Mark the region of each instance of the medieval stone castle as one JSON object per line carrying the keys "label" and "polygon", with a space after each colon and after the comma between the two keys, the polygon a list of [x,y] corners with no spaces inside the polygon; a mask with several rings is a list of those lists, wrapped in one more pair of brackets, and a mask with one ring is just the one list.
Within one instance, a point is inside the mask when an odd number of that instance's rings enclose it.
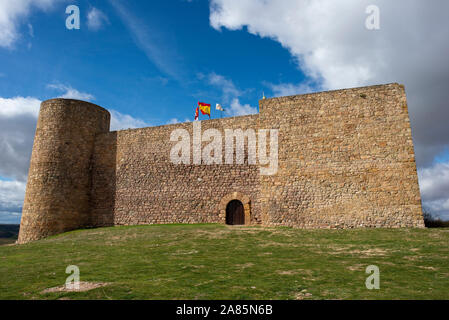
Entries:
{"label": "medieval stone castle", "polygon": [[174,164],[170,159],[172,144],[170,136],[174,129],[185,129],[192,135],[192,124],[188,123],[113,132],[109,132],[110,116],[109,111],[90,103],[74,100],[56,99],[43,102],[40,110],[30,167],[18,243],[24,243],[78,228],[123,225],[183,223],[213,223],[295,227],[302,228],[418,227],[424,226],[411,131],[404,86],[397,84],[367,87],[261,100],[257,115],[201,121],[203,130],[216,129],[222,132],[227,129],[278,129],[278,169],[274,175],[261,175],[259,166],[248,163],[246,154],[244,164]]}

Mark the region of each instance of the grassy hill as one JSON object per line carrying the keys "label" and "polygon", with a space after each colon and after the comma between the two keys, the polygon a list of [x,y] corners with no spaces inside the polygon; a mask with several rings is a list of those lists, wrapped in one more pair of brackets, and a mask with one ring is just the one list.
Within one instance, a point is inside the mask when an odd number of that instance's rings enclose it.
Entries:
{"label": "grassy hill", "polygon": [[[301,230],[285,228],[242,227],[230,227],[222,225],[162,225],[107,228],[75,231],[26,245],[0,247],[0,299],[246,299],[449,299],[449,229],[415,229]],[[68,265],[77,265],[80,269],[81,281],[109,283],[107,286],[84,292],[55,292],[43,293],[45,289],[63,285],[67,276],[65,270]],[[365,268],[370,265],[377,265],[380,269],[380,290],[367,290],[365,286]]]}

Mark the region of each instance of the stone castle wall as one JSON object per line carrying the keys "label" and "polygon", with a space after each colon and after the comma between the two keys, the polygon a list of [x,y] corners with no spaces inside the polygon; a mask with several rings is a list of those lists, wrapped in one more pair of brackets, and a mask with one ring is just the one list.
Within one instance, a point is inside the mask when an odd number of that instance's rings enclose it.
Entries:
{"label": "stone castle wall", "polygon": [[384,85],[264,100],[260,101],[260,115],[201,121],[202,131],[216,129],[223,134],[223,156],[225,129],[279,129],[279,167],[276,175],[264,176],[259,174],[259,165],[221,165],[172,164],[169,153],[175,142],[170,142],[170,134],[177,129],[186,129],[193,139],[192,123],[188,123],[148,128],[109,132],[109,113],[100,107],[79,101],[58,99],[42,103],[34,146],[19,239],[23,243],[77,228],[120,225],[173,223],[225,223],[227,203],[236,198],[244,204],[245,224],[279,225],[306,228],[402,227],[424,227],[411,132],[404,87],[397,84]]}
{"label": "stone castle wall", "polygon": [[414,151],[404,87],[397,84],[384,85],[263,100],[260,107],[260,127],[279,128],[279,170],[277,175],[261,177],[261,187],[262,219],[266,225],[283,225],[308,228],[325,227],[351,228],[356,227],[424,227]]}
{"label": "stone castle wall", "polygon": [[[259,191],[259,170],[257,166],[245,164],[241,165],[197,165],[173,164],[170,159],[170,150],[176,143],[170,141],[171,132],[177,129],[186,129],[193,141],[193,123],[180,124],[122,131],[102,134],[97,137],[94,157],[92,199],[92,225],[98,226],[109,225],[157,224],[172,223],[225,223],[225,215],[220,205],[221,200],[230,194],[237,193],[249,197],[251,209],[250,220],[246,223],[261,223],[258,199]],[[201,121],[201,130],[216,129],[222,133],[223,139],[222,154],[225,155],[224,140],[224,129],[258,129],[258,115],[240,117]],[[202,142],[203,147],[211,142]]]}

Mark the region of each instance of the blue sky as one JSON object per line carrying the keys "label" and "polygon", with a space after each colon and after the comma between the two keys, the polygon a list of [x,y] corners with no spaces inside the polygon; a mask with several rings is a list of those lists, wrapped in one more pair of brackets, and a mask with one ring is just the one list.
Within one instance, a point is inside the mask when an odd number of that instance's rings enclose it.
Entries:
{"label": "blue sky", "polygon": [[[4,76],[0,78],[0,97],[31,96],[43,100],[55,97],[62,93],[48,85],[54,85],[70,87],[93,96],[92,102],[140,119],[151,125],[163,124],[173,119],[181,121],[188,119],[193,120],[196,103],[200,100],[209,103],[229,104],[231,97],[224,97],[222,82],[215,85],[210,81],[210,75],[217,75],[230,82],[240,91],[239,102],[256,108],[264,90],[268,96],[272,93],[269,83],[298,82],[304,78],[288,51],[277,42],[255,36],[243,31],[235,32],[224,29],[219,31],[209,26],[209,3],[205,1],[194,1],[169,0],[165,1],[135,1],[131,3],[116,1],[116,8],[107,1],[70,1],[81,9],[81,30],[69,30],[65,28],[65,2],[55,6],[50,12],[36,12],[26,24],[21,25],[21,37],[12,50],[0,50],[1,71]],[[99,30],[92,30],[88,27],[87,16],[94,6],[107,17]],[[29,24],[33,25],[33,37],[29,32]],[[213,117],[221,116],[212,109]],[[133,31],[133,22],[137,27]]]}
{"label": "blue sky", "polygon": [[[43,100],[58,97],[75,98],[90,101],[111,110],[113,129],[153,126],[193,120],[197,101],[212,103],[212,119],[222,116],[214,107],[217,102],[227,109],[226,117],[256,113],[263,92],[269,97],[395,82],[403,83],[406,87],[423,204],[436,216],[449,218],[449,57],[449,22],[447,15],[449,4],[448,0],[434,0],[431,4],[422,0],[317,0],[174,0],[152,1],[124,0],[8,0],[0,2],[0,223],[19,223],[39,106]],[[68,5],[76,5],[80,8],[81,22],[80,30],[68,30],[65,25]],[[367,8],[370,4],[378,6],[380,14],[380,30],[366,29]]]}

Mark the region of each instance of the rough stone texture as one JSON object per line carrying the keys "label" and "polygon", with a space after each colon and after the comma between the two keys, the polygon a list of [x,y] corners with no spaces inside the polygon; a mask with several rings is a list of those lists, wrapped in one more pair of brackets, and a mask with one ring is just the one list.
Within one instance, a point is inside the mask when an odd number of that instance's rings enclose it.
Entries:
{"label": "rough stone texture", "polygon": [[261,192],[262,222],[267,225],[282,225],[307,228],[400,227],[424,227],[411,130],[404,87],[397,84],[386,85],[335,91],[265,100],[260,103],[260,127],[265,128],[279,128],[279,170],[277,175],[271,177],[261,176]]}
{"label": "rough stone texture", "polygon": [[[103,134],[97,137],[94,160],[92,199],[92,226],[111,225],[156,224],[173,223],[225,223],[225,215],[220,208],[220,203],[224,197],[234,192],[239,192],[249,197],[252,209],[249,223],[261,223],[258,203],[259,185],[259,167],[252,165],[176,165],[170,162],[170,151],[175,142],[170,142],[170,135],[173,130],[186,129],[193,140],[192,123],[180,124],[122,131]],[[224,142],[224,129],[258,129],[258,115],[206,121],[201,122],[203,134],[206,129],[216,128],[222,133]],[[203,141],[203,147],[209,143]],[[223,142],[223,156],[225,151]]]}
{"label": "rough stone texture", "polygon": [[96,134],[109,132],[110,116],[109,112],[98,106],[83,101],[60,99],[54,99],[42,103],[39,115],[31,160],[26,193],[18,242],[23,243],[71,230],[87,226],[90,214],[90,203],[91,177],[90,170]]}
{"label": "rough stone texture", "polygon": [[19,239],[23,243],[80,227],[170,223],[225,223],[226,205],[235,198],[244,204],[246,224],[278,225],[307,228],[404,227],[424,227],[411,132],[404,87],[397,84],[384,85],[262,100],[259,115],[202,121],[202,132],[213,127],[224,135],[224,129],[279,129],[279,169],[275,176],[260,176],[259,165],[217,165],[176,165],[170,162],[170,151],[175,142],[170,141],[170,133],[176,129],[186,129],[193,138],[192,123],[113,132],[109,132],[109,113],[100,107],[85,102],[59,99],[42,103],[33,151]]}

